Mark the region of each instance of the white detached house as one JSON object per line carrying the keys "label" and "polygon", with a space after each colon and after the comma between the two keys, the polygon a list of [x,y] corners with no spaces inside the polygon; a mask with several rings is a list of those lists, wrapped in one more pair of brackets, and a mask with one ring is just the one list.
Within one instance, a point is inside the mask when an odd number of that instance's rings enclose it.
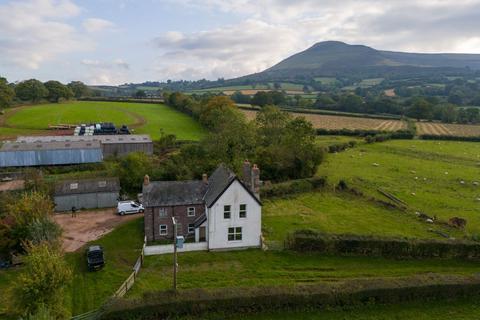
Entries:
{"label": "white detached house", "polygon": [[143,189],[143,194],[145,210],[145,234],[148,241],[153,241],[173,238],[172,216],[177,220],[177,235],[181,235],[196,242],[206,242],[208,250],[221,250],[238,248],[261,247],[261,203],[259,198],[260,172],[256,165],[251,166],[246,160],[243,166],[243,176],[241,180],[222,163],[207,180],[206,174],[201,181],[168,181],[150,182],[146,179]]}

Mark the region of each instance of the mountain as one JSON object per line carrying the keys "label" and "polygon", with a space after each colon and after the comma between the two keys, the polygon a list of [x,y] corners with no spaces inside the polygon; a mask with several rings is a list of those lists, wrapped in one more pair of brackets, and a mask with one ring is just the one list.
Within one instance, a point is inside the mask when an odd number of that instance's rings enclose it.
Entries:
{"label": "mountain", "polygon": [[354,75],[367,77],[418,73],[427,74],[472,72],[472,70],[480,70],[480,54],[446,54],[442,53],[436,54],[398,52],[377,50],[363,45],[352,45],[337,41],[326,41],[317,43],[306,50],[293,55],[262,72],[242,77],[236,79],[267,80],[285,80],[302,77],[329,76],[349,76]]}

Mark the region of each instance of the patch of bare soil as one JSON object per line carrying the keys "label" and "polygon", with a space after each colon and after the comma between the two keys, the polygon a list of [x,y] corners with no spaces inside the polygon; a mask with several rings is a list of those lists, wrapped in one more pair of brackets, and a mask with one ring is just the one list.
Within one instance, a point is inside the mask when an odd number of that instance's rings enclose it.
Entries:
{"label": "patch of bare soil", "polygon": [[7,191],[17,190],[21,190],[25,188],[24,187],[25,181],[23,180],[10,180],[12,181],[0,182],[0,192]]}
{"label": "patch of bare soil", "polygon": [[76,251],[89,241],[93,241],[112,231],[117,226],[128,221],[142,217],[144,214],[136,214],[124,216],[120,216],[115,213],[115,208],[107,209],[91,211],[84,211],[78,212],[74,218],[71,213],[56,214],[54,217],[55,222],[59,224],[63,230],[62,238],[63,242],[63,249],[67,252],[72,252]]}

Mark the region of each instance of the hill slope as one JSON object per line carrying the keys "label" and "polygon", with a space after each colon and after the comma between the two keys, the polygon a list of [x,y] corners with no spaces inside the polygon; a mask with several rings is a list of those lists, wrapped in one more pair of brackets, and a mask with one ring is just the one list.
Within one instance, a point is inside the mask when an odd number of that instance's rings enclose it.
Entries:
{"label": "hill slope", "polygon": [[249,78],[253,80],[286,80],[301,77],[344,75],[384,76],[389,74],[440,73],[464,73],[473,70],[480,70],[480,54],[433,54],[397,52],[377,50],[363,45],[351,45],[336,41],[318,42],[306,50],[289,57],[268,69],[259,73],[239,78],[244,79]]}

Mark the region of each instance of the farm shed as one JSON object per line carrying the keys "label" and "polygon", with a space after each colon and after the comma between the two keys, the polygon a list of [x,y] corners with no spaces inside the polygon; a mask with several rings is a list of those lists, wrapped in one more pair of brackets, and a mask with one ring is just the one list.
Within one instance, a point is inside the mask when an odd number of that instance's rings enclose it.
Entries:
{"label": "farm shed", "polygon": [[105,208],[110,207],[115,207],[119,198],[120,184],[118,178],[100,178],[96,179],[67,180],[56,183],[54,195],[55,211],[59,212],[64,211],[70,211],[73,206],[79,209]]}
{"label": "farm shed", "polygon": [[153,154],[153,143],[149,135],[95,135],[91,136],[32,136],[18,137],[16,142],[61,142],[84,141],[97,141],[101,143],[102,150],[104,157],[112,156],[116,155],[121,156],[125,155],[131,152],[143,152],[147,154]]}
{"label": "farm shed", "polygon": [[12,167],[35,166],[58,165],[73,164],[92,163],[101,162],[103,159],[101,146],[98,141],[85,142],[77,141],[75,142],[8,142],[3,145],[0,150],[0,167]]}

